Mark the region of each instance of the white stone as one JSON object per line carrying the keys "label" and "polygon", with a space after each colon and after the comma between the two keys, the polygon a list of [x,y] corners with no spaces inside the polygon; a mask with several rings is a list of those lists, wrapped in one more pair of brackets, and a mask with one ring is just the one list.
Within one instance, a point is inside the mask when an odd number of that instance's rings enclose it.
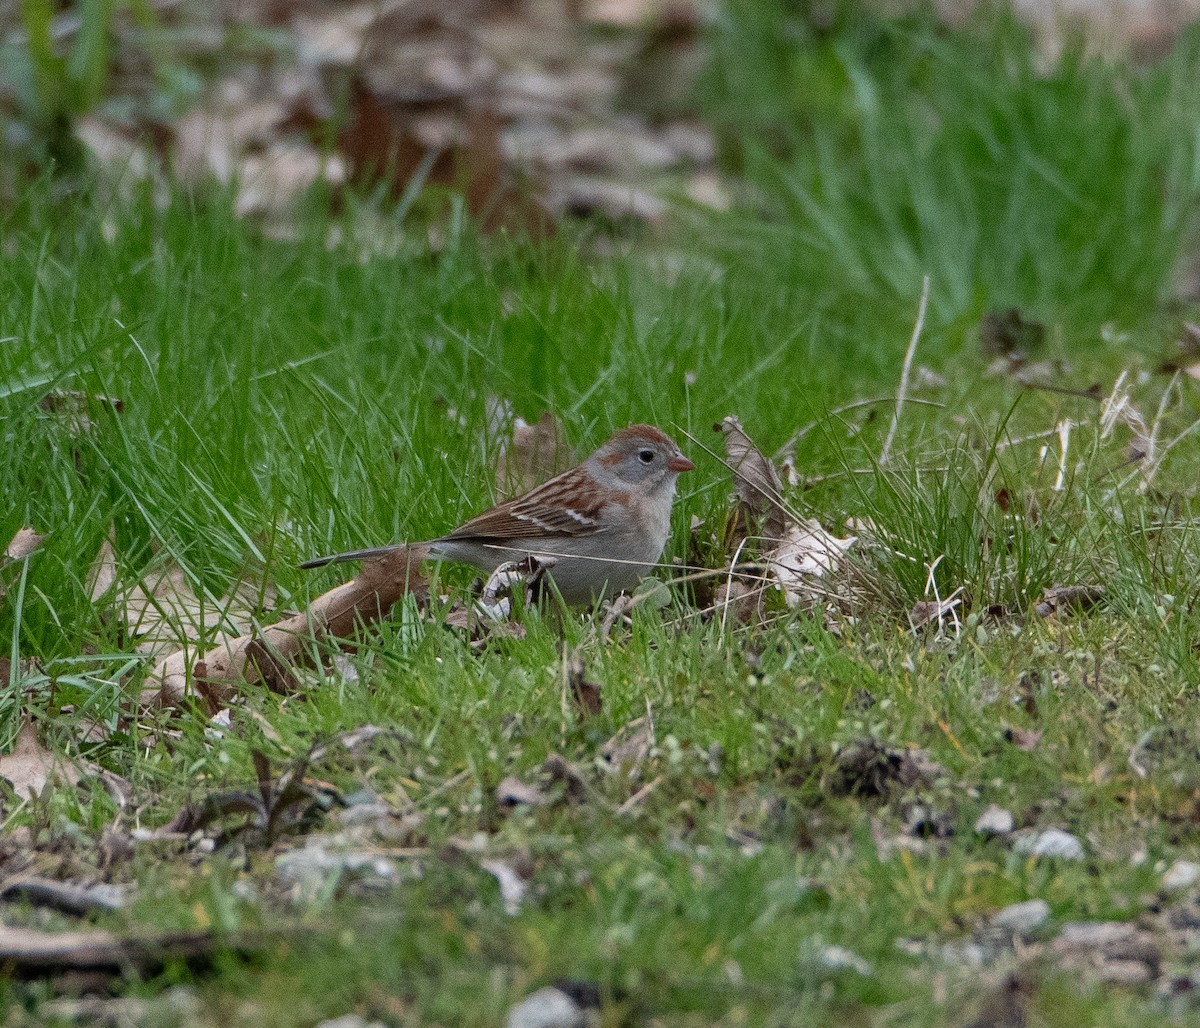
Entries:
{"label": "white stone", "polygon": [[1017,843],[1015,847],[1016,852],[1038,857],[1046,857],[1073,860],[1083,859],[1085,852],[1083,845],[1075,836],[1061,829],[1049,829],[1043,832],[1023,837]]}
{"label": "white stone", "polygon": [[863,976],[868,976],[873,972],[870,963],[856,953],[843,947],[834,945],[826,945],[820,950],[819,959],[822,966],[834,970],[848,970]]}
{"label": "white stone", "polygon": [[1200,864],[1184,860],[1176,860],[1164,874],[1161,883],[1163,889],[1169,891],[1175,891],[1187,889],[1200,880]]}
{"label": "white stone", "polygon": [[1009,932],[1015,935],[1025,935],[1034,931],[1047,921],[1051,910],[1045,900],[1035,899],[1010,905],[997,912],[991,919],[991,926]]}
{"label": "white stone", "polygon": [[509,1010],[507,1020],[507,1028],[583,1028],[587,1022],[586,1014],[570,997],[557,988],[547,987],[534,992]]}
{"label": "white stone", "polygon": [[978,818],[974,827],[977,833],[990,836],[1000,836],[1007,835],[1012,832],[1015,825],[1014,815],[1009,811],[996,805],[990,805]]}

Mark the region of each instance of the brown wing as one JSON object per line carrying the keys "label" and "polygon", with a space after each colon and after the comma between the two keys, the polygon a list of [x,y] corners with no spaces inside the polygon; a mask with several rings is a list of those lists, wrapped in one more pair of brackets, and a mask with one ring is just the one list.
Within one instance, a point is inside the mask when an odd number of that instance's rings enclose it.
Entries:
{"label": "brown wing", "polygon": [[465,522],[442,538],[461,541],[469,539],[485,541],[586,536],[605,531],[599,516],[606,500],[587,474],[576,468],[552,479],[524,495],[496,506]]}

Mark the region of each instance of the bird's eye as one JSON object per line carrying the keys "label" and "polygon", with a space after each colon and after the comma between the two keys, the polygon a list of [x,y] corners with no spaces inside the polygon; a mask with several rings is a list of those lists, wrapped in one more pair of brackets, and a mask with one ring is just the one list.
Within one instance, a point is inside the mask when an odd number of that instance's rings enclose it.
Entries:
{"label": "bird's eye", "polygon": [[644,464],[649,464],[653,462],[655,454],[653,450],[649,449],[642,449],[638,455],[639,460]]}

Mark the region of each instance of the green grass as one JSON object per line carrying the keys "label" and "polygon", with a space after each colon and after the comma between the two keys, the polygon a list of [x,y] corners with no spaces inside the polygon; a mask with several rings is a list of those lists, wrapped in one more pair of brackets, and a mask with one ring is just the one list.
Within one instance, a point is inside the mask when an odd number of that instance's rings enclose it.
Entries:
{"label": "green grass", "polygon": [[[561,976],[598,984],[609,1024],[959,1024],[990,976],[911,955],[897,941],[955,942],[1009,902],[1045,898],[1052,920],[1135,919],[1148,908],[1166,864],[1195,855],[1197,548],[1192,510],[1197,439],[1180,441],[1146,490],[1125,458],[1128,429],[1100,436],[1098,403],[988,376],[974,328],[985,309],[1015,305],[1045,322],[1060,385],[1110,387],[1126,367],[1132,403],[1169,441],[1200,417],[1194,383],[1151,374],[1188,308],[1171,304],[1197,210],[1194,40],[1154,68],[1133,70],[1074,57],[1041,75],[1024,36],[1004,19],[943,36],[918,19],[890,24],[848,15],[825,37],[758,5],[734,5],[716,33],[705,107],[725,128],[729,162],[746,175],[745,203],[723,218],[680,217],[667,236],[601,259],[588,229],[540,245],[482,237],[458,219],[433,253],[421,229],[354,201],[334,219],[316,197],[295,242],[268,241],[232,217],[224,196],[106,201],[34,184],[0,225],[0,426],[0,538],[28,523],[48,536],[37,555],[1,570],[0,641],[41,670],[14,673],[1,710],[9,738],[25,712],[57,747],[79,748],[132,782],[135,803],[121,815],[99,785],[5,808],[7,829],[31,827],[47,869],[138,882],[131,911],[101,919],[114,928],[210,927],[276,932],[259,958],[124,986],[158,1002],[179,981],[195,990],[206,1023],[297,1024],[354,1011],[394,1023],[496,1024],[519,997]],[[484,429],[490,395],[529,419],[552,408],[582,452],[630,420],[655,421],[683,439],[699,470],[684,480],[670,555],[686,556],[693,515],[719,533],[731,488],[711,424],[735,412],[768,452],[816,419],[796,448],[797,467],[822,480],[790,496],[798,510],[840,533],[847,517],[870,525],[838,590],[837,632],[820,615],[790,614],[755,630],[697,617],[684,594],[602,645],[593,616],[525,614],[526,638],[494,641],[480,653],[440,626],[403,615],[358,642],[352,678],[332,674],[290,700],[250,688],[222,739],[210,738],[203,713],[121,718],[143,675],[119,624],[87,597],[87,570],[111,525],[125,575],[174,559],[214,602],[241,578],[277,585],[280,609],[300,609],[342,572],[299,573],[296,562],[323,551],[437,534],[489,503],[497,440]],[[160,825],[186,800],[253,782],[256,748],[281,769],[336,732],[370,722],[399,730],[356,755],[335,752],[313,767],[314,776],[424,813],[403,885],[365,897],[351,884],[305,903],[289,898],[254,840],[208,857],[144,848],[108,867],[95,842],[109,823]],[[1166,1025],[1188,1015],[1150,989],[1104,989],[1048,963],[1037,967],[1032,1023]],[[945,770],[938,782],[874,797],[848,791],[841,753],[868,738],[891,750],[922,746]],[[894,394],[925,273],[932,297],[916,360],[950,379],[905,408],[892,461],[879,465],[891,405],[827,413],[853,399]],[[991,802],[1012,810],[1020,827],[1064,827],[1086,842],[1080,863],[1031,860],[971,830]],[[552,752],[585,769],[589,798],[506,813],[494,789],[509,774],[533,781]],[[652,716],[657,744],[638,783],[595,767],[602,742],[641,715]],[[480,835],[490,856],[527,855],[531,894],[514,917],[466,842]],[[576,650],[603,691],[604,713],[582,720],[563,699],[563,652]],[[1032,608],[1053,584],[1105,584],[1104,607],[1042,620]],[[123,412],[93,402],[85,434],[38,403],[53,388],[119,396]],[[872,833],[895,838],[920,803],[945,834],[920,853],[881,852]],[[909,611],[962,588],[961,632],[910,631]],[[872,965],[868,977],[820,963],[824,945],[847,947]],[[1009,444],[1074,419],[1061,489],[1058,436]],[[86,714],[117,728],[102,745],[74,742]],[[4,1002],[36,1013],[45,991],[8,986]],[[399,243],[391,257],[355,241],[382,229]],[[1043,733],[1029,752],[1010,742],[1011,728]],[[657,778],[630,814],[617,808]]]}

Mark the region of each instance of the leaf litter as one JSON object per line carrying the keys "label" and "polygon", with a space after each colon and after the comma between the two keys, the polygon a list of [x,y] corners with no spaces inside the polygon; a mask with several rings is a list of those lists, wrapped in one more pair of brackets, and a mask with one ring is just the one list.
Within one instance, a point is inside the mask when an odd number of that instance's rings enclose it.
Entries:
{"label": "leaf litter", "polygon": [[[741,564],[720,569],[757,590],[777,588],[786,607],[829,598],[829,583],[855,539],[839,539],[814,520],[802,520],[790,513],[779,493],[781,475],[748,438],[736,418],[730,418],[726,438],[734,438],[738,461],[733,479],[743,525],[756,527],[763,537],[754,574],[744,575]],[[292,791],[287,772],[274,782],[264,758],[258,753],[259,789],[217,793],[182,811],[162,835],[204,835],[221,846],[240,839],[270,845],[291,834],[308,832],[332,809],[349,831],[367,828],[395,841],[419,839],[419,823],[377,802],[342,808],[340,799],[307,784]],[[938,782],[944,772],[921,751],[865,742],[845,748],[822,777],[822,789],[859,798],[895,798]],[[294,634],[308,641],[353,633],[365,622],[388,616],[387,598],[415,594],[422,605],[428,601],[424,580],[412,575],[411,554],[399,562],[359,574],[340,606],[325,599],[345,587],[330,590],[299,618],[304,628]],[[400,880],[395,862],[368,851],[345,847],[350,837],[318,836],[307,840],[301,858],[294,849],[279,857],[278,870],[283,880],[304,884],[302,892],[332,876],[366,874],[367,888],[389,887]],[[596,754],[596,767],[641,785],[614,812],[633,813],[664,780],[650,766],[658,754],[653,722],[649,715],[622,726]],[[533,810],[564,801],[601,803],[581,768],[554,753],[531,775],[507,775],[495,792],[501,806]],[[297,649],[251,653],[240,666],[232,657],[212,675],[207,657],[221,647],[213,647],[190,668],[196,686],[215,680],[214,703],[229,702],[231,688],[249,680],[286,685],[286,668],[303,664],[307,657]],[[499,881],[505,909],[515,912],[528,895],[530,868],[520,856],[486,856],[480,866]],[[599,687],[588,688],[581,661],[563,661],[564,701],[589,717],[603,713]],[[905,833],[917,840],[940,837],[946,814],[922,800],[904,805]],[[118,585],[111,541],[106,540],[95,565],[103,569],[88,586],[97,600]],[[147,619],[157,597],[185,591],[170,571],[154,582],[144,580],[143,597],[133,597]],[[1065,610],[1086,606],[1085,587],[1055,587],[1044,594]],[[383,732],[375,726],[363,726],[360,739],[349,735],[342,745],[349,751]],[[180,624],[184,613],[197,613],[185,597],[166,602]],[[947,615],[953,596],[924,618],[926,622]],[[245,634],[263,646],[267,630],[251,628]],[[528,584],[518,568],[507,588]],[[227,651],[241,641],[224,639],[221,644]],[[1021,832],[1013,842],[1028,847]],[[1030,733],[1029,745],[1037,746],[1036,733]],[[347,609],[355,615],[338,620]]]}
{"label": "leaf litter", "polygon": [[33,802],[42,796],[51,782],[72,786],[78,784],[83,775],[75,762],[44,747],[39,739],[36,727],[32,721],[24,720],[20,726],[12,752],[0,758],[0,776],[9,781],[19,798]]}
{"label": "leaf litter", "polygon": [[6,546],[4,553],[5,563],[12,563],[23,559],[38,549],[45,537],[39,534],[30,527],[26,526],[18,530]]}

